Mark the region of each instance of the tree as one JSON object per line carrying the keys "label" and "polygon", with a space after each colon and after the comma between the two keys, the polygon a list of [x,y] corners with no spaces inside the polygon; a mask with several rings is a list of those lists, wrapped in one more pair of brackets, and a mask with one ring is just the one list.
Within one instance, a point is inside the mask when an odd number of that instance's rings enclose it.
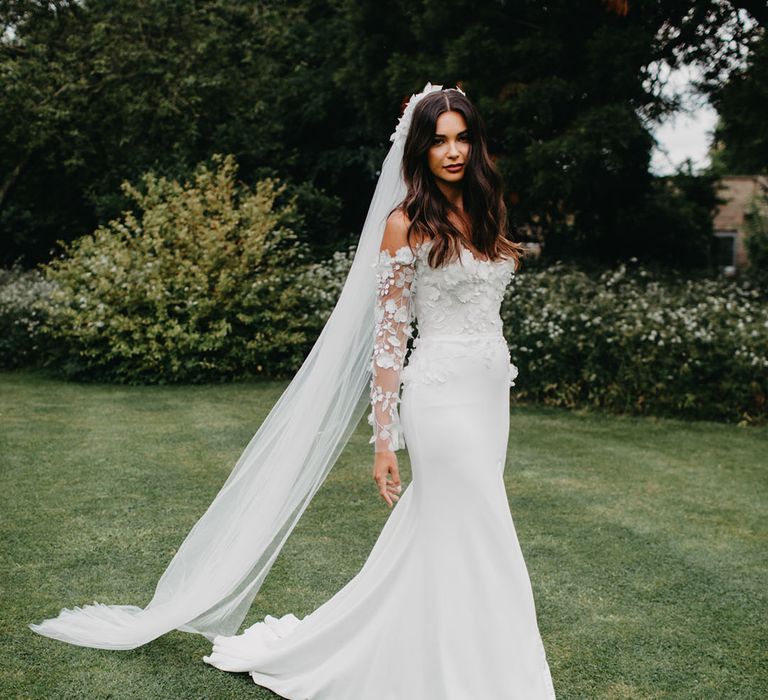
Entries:
{"label": "tree", "polygon": [[[322,122],[328,116],[317,100],[327,93],[314,90],[306,78],[311,72],[298,37],[313,21],[301,7],[225,0],[165,2],[161,0],[50,3],[37,0],[25,0],[0,3],[5,28],[0,65],[3,89],[0,98],[0,157],[9,167],[0,178],[0,230],[5,260],[20,253],[33,260],[46,258],[55,239],[71,240],[118,215],[129,204],[119,185],[151,168],[163,176],[182,177],[216,150],[237,155],[244,178],[250,181],[290,171],[301,156],[300,149],[291,146],[295,125]],[[327,236],[335,226],[336,204],[304,186],[298,192],[318,206],[320,225],[313,231]]]}
{"label": "tree", "polygon": [[764,35],[743,67],[734,72],[727,83],[711,95],[719,116],[719,122],[715,130],[716,162],[720,171],[732,174],[768,174],[768,121],[765,117],[768,112],[768,38]]}
{"label": "tree", "polygon": [[[658,181],[649,172],[652,121],[677,109],[678,101],[662,94],[662,76],[652,68],[662,60],[674,66],[685,59],[727,65],[731,44],[750,47],[754,36],[746,31],[732,41],[717,34],[724,22],[749,3],[697,2],[638,3],[634,2],[489,2],[478,5],[466,1],[380,4],[347,0],[344,4],[350,30],[341,74],[361,105],[361,119],[376,133],[387,133],[391,94],[406,95],[422,86],[427,75],[432,82],[462,83],[485,116],[494,151],[509,188],[513,222],[521,229],[530,229],[544,242],[546,256],[589,258],[603,263],[630,256],[678,264],[707,262],[701,255],[679,255],[698,251],[711,232],[710,199],[684,174],[673,184]],[[692,214],[685,227],[673,213],[677,210]],[[704,38],[712,52],[711,57],[695,48]],[[654,234],[666,244],[648,245]]]}
{"label": "tree", "polygon": [[[125,206],[118,183],[150,169],[177,178],[215,151],[236,154],[245,181],[277,175],[302,193],[307,229],[298,232],[325,253],[356,240],[402,101],[427,82],[461,83],[485,115],[494,153],[508,184],[513,224],[542,238],[548,255],[592,258],[603,262],[632,255],[679,263],[668,251],[682,247],[646,245],[655,216],[676,206],[649,172],[652,121],[676,109],[676,99],[663,96],[658,63],[702,62],[710,86],[723,83],[737,56],[753,48],[766,15],[759,2],[713,0],[644,3],[625,0],[557,0],[553,2],[440,0],[378,2],[373,0],[299,0],[293,3],[248,3],[234,0],[49,3],[39,0],[0,0],[5,27],[0,63],[4,84],[0,105],[8,135],[0,135],[0,157],[12,166],[1,176],[0,231],[6,261],[19,253],[44,258],[51,240],[72,238],[117,215]],[[675,228],[677,237],[690,233],[689,250],[706,231]],[[747,11],[757,21],[743,27],[738,18]],[[677,189],[682,210],[690,189]]]}

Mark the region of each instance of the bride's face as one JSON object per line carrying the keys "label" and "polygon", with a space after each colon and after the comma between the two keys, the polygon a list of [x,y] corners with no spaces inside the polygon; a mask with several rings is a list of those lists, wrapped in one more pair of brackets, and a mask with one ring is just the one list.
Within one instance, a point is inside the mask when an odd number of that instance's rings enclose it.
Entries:
{"label": "bride's face", "polygon": [[463,178],[469,155],[470,143],[466,122],[461,113],[454,111],[444,112],[438,117],[432,144],[427,154],[429,167],[435,177],[448,183],[460,182]]}

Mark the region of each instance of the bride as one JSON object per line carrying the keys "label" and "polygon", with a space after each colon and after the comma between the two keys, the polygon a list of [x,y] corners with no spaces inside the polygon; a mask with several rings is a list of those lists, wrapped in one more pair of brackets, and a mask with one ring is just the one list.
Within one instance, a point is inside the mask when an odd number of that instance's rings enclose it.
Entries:
{"label": "bride", "polygon": [[[61,611],[58,617],[30,626],[35,632],[74,644],[113,649],[132,649],[173,629],[204,634],[214,645],[203,661],[224,671],[249,673],[254,682],[290,700],[548,700],[556,698],[537,622],[532,588],[507,501],[503,477],[509,432],[509,391],[517,374],[503,335],[499,309],[506,288],[519,263],[521,247],[509,240],[499,175],[488,156],[481,117],[461,89],[429,85],[412,96],[391,140],[350,273],[338,302],[316,345],[241,457],[219,494],[179,548],[146,607],[95,604]],[[268,615],[239,634],[235,633],[282,545],[366,409],[376,456],[372,474],[380,494],[392,512],[360,572],[324,604],[305,617]],[[403,490],[396,453],[407,447],[413,479]]]}

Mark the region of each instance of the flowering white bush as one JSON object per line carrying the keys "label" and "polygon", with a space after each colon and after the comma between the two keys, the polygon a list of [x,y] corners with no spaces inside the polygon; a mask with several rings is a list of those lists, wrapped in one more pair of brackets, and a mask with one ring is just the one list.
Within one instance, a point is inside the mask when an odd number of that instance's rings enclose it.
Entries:
{"label": "flowering white bush", "polygon": [[50,297],[55,287],[53,283],[47,281],[39,270],[24,270],[17,265],[9,269],[0,269],[0,367],[16,367],[33,363],[40,356],[42,343],[41,332],[44,319],[44,311],[41,307],[41,302]]}
{"label": "flowering white bush", "polygon": [[511,355],[519,370],[517,397],[536,399],[548,404],[573,407],[588,405],[629,412],[753,422],[764,419],[768,411],[768,301],[763,290],[747,282],[722,278],[690,280],[671,275],[659,280],[642,267],[621,265],[594,278],[560,262],[542,271],[517,273],[507,291],[502,309]]}

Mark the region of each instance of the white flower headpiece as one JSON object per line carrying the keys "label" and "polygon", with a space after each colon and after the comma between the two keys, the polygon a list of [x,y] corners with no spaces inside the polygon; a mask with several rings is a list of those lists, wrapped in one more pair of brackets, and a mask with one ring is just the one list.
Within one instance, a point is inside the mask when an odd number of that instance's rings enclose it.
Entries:
{"label": "white flower headpiece", "polygon": [[[399,120],[395,130],[390,137],[391,142],[397,141],[403,143],[407,136],[411,123],[413,111],[417,103],[429,93],[439,91],[443,89],[443,85],[432,85],[429,81],[425,86],[422,92],[416,94],[412,94],[402,115]],[[459,88],[448,88],[455,90],[466,96],[465,92]]]}

